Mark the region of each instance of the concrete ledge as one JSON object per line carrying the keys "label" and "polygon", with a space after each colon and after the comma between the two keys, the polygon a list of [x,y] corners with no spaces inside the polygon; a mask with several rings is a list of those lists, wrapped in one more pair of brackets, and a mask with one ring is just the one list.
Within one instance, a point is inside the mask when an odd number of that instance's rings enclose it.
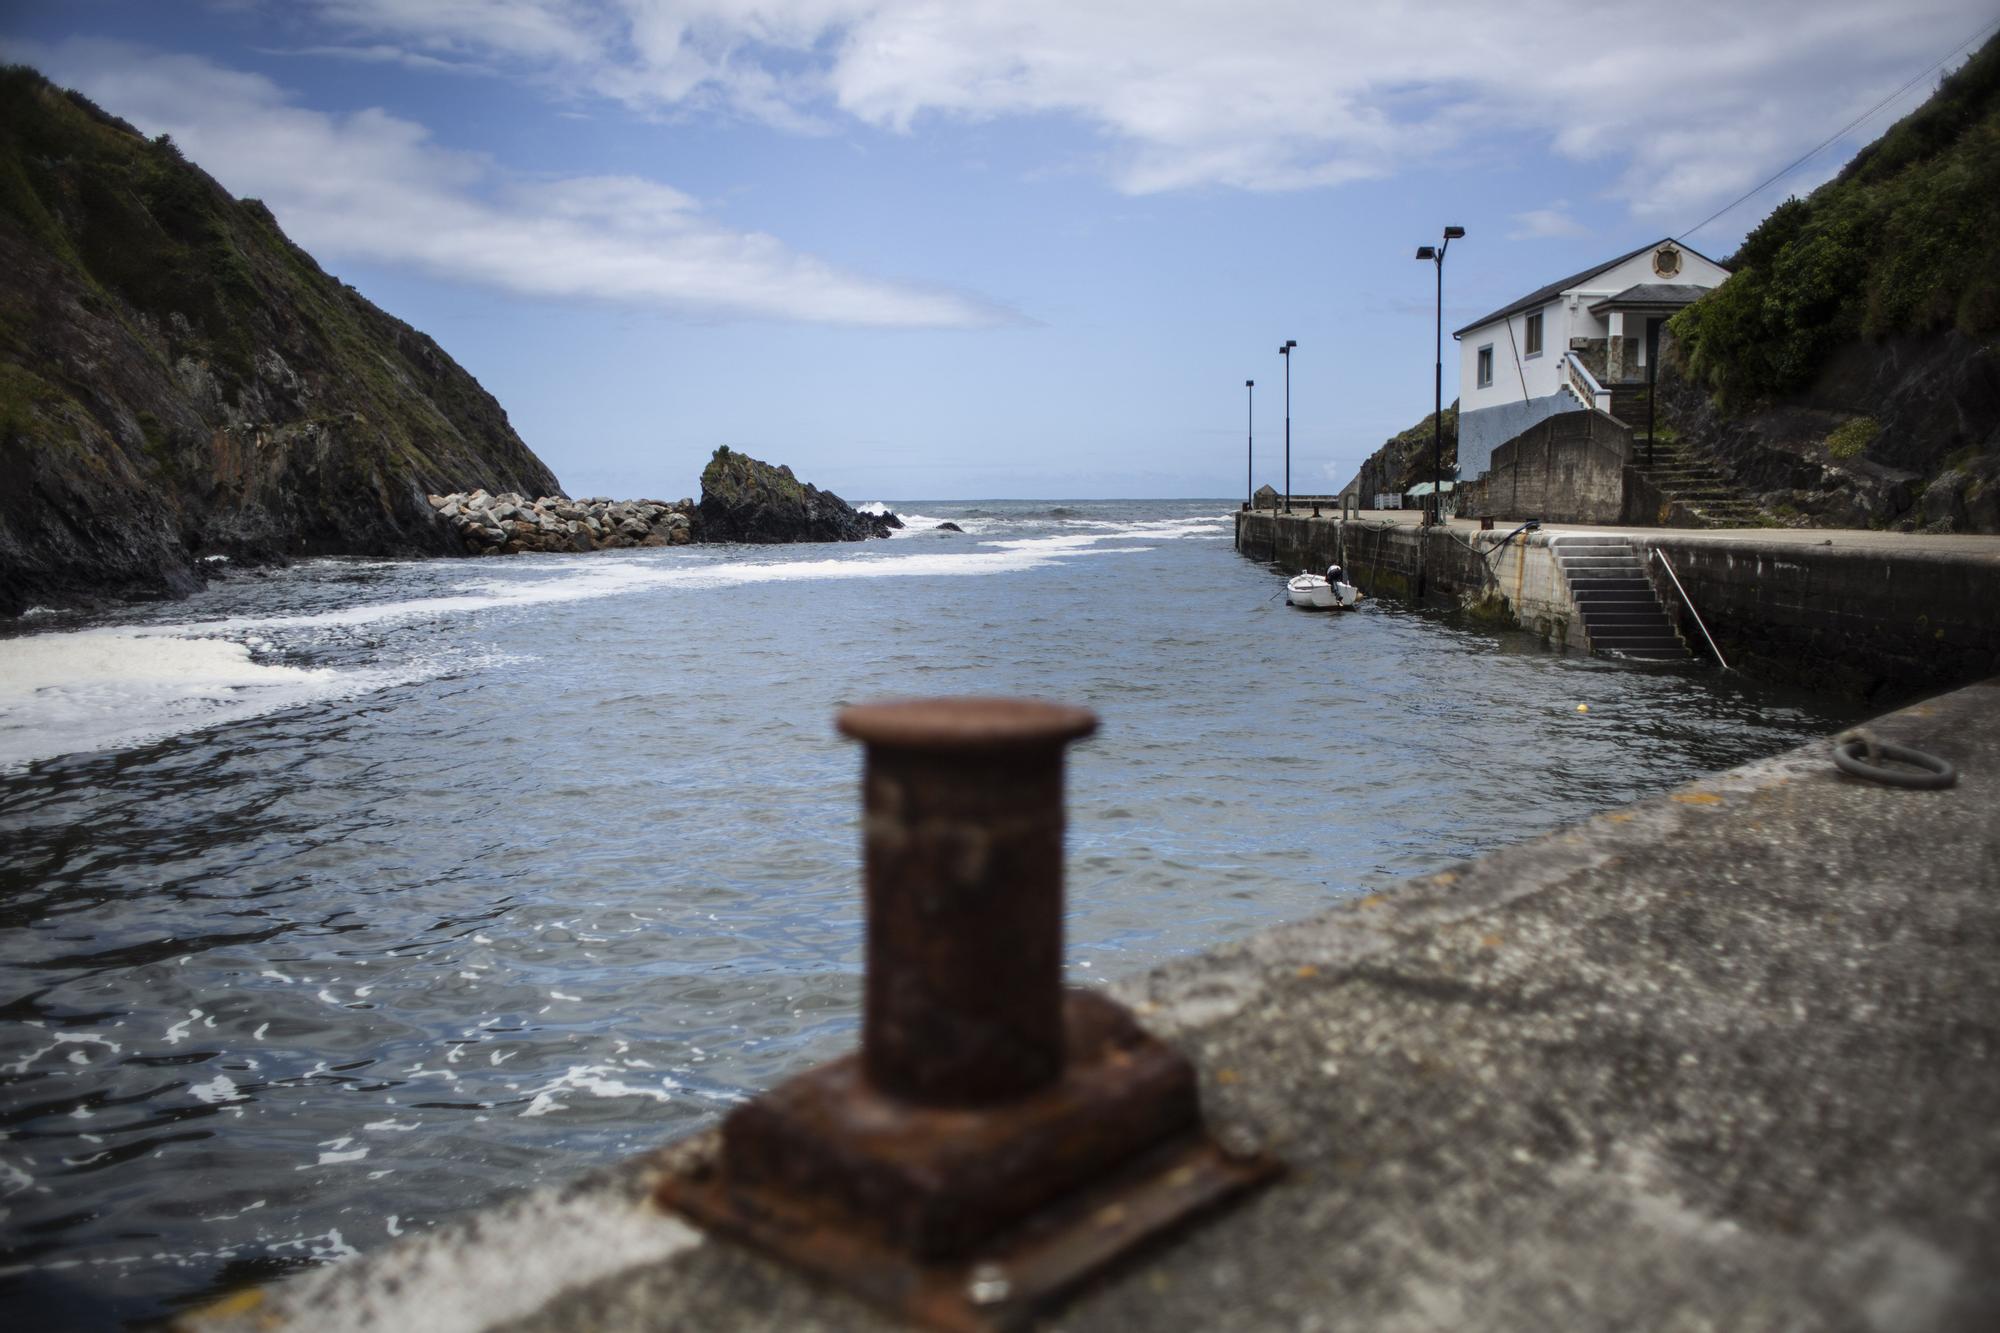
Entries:
{"label": "concrete ledge", "polygon": [[[1664,550],[1731,663],[1763,677],[1866,698],[1886,689],[1934,689],[2000,672],[2000,551],[1971,538],[1908,549],[1797,534],[1790,544],[1719,535],[1652,531],[1634,535],[1640,547]],[[1691,639],[1699,632],[1686,623],[1682,633]]]}
{"label": "concrete ledge", "polygon": [[[1940,793],[1889,789],[1846,777],[1813,745],[1134,979],[1118,990],[1198,1062],[1211,1116],[1235,1134],[1254,1136],[1291,1165],[1283,1182],[1092,1290],[1057,1321],[1067,1331],[1190,1327],[1388,1330],[1481,1328],[1977,1330],[2000,1320],[2000,793],[2000,682],[1989,681],[1888,715],[1877,732],[1956,762],[1960,785]],[[653,1211],[644,1196],[657,1171],[711,1150],[707,1136],[184,1320],[189,1329],[880,1329],[875,1315]]]}

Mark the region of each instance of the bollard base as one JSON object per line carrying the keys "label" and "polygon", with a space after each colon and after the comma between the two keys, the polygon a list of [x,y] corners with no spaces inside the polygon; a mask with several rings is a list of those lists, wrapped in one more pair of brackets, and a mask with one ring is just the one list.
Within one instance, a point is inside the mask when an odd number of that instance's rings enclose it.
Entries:
{"label": "bollard base", "polygon": [[748,1243],[926,1326],[956,1331],[1014,1327],[1143,1242],[1275,1174],[1277,1163],[1261,1155],[1229,1156],[1202,1132],[1193,1070],[1177,1052],[1144,1033],[1121,1007],[1095,993],[1071,991],[1064,998],[1069,1057],[1063,1077],[1043,1091],[994,1107],[969,1109],[916,1106],[884,1096],[866,1083],[855,1055],[802,1074],[734,1112],[724,1124],[722,1153],[707,1173],[663,1181],[658,1202],[722,1235]]}

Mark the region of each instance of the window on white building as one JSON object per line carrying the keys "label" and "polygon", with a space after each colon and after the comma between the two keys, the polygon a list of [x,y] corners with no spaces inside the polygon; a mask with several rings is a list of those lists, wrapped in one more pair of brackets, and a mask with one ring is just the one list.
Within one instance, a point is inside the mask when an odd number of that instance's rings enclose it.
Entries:
{"label": "window on white building", "polygon": [[1532,357],[1541,354],[1543,347],[1543,312],[1536,312],[1526,318],[1524,356]]}
{"label": "window on white building", "polygon": [[1493,345],[1479,347],[1476,354],[1477,378],[1477,387],[1482,388],[1492,387],[1493,379]]}

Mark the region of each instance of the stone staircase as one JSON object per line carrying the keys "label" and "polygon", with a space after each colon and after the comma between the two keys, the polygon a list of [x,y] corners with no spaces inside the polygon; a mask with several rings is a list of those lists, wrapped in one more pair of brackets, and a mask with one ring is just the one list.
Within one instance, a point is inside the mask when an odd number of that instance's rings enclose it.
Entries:
{"label": "stone staircase", "polygon": [[1659,440],[1654,442],[1650,467],[1645,436],[1650,389],[1643,384],[1621,384],[1610,387],[1612,415],[1633,430],[1632,459],[1669,502],[1680,506],[1703,527],[1757,526],[1762,510],[1739,490],[1716,461],[1676,440]]}
{"label": "stone staircase", "polygon": [[1572,602],[1576,605],[1591,651],[1649,660],[1689,660],[1691,653],[1670,622],[1629,539],[1612,535],[1564,534],[1551,539],[1551,549],[1569,587]]}
{"label": "stone staircase", "polygon": [[1706,527],[1757,526],[1762,516],[1761,508],[1743,494],[1712,459],[1678,441],[1658,440],[1652,447],[1652,461],[1648,467],[1648,449],[1642,435],[1633,441],[1633,460],[1668,501],[1679,504]]}
{"label": "stone staircase", "polygon": [[1607,386],[1610,397],[1609,411],[1611,415],[1632,428],[1637,435],[1645,431],[1650,390],[1645,383],[1615,383]]}

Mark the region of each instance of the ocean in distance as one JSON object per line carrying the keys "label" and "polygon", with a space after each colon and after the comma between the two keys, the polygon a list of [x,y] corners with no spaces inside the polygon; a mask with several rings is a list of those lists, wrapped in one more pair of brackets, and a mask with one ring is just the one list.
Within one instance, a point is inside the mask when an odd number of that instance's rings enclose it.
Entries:
{"label": "ocean in distance", "polygon": [[886,542],[765,548],[710,547],[471,561],[321,561],[224,577],[193,600],[84,616],[32,615],[0,648],[0,1304],[37,1327],[115,1327],[243,1281],[372,1248],[518,1187],[561,1179],[680,1134],[854,1040],[860,963],[858,751],[831,728],[842,704],[897,695],[1035,694],[1098,709],[1103,730],[1071,753],[1068,971],[1081,984],[1133,972],[1826,733],[1847,719],[1838,706],[1696,667],[1639,666],[1553,654],[1533,639],[1382,601],[1338,617],[1288,609],[1274,573],[1233,553],[1229,501],[995,502],[896,505],[911,527]]}

